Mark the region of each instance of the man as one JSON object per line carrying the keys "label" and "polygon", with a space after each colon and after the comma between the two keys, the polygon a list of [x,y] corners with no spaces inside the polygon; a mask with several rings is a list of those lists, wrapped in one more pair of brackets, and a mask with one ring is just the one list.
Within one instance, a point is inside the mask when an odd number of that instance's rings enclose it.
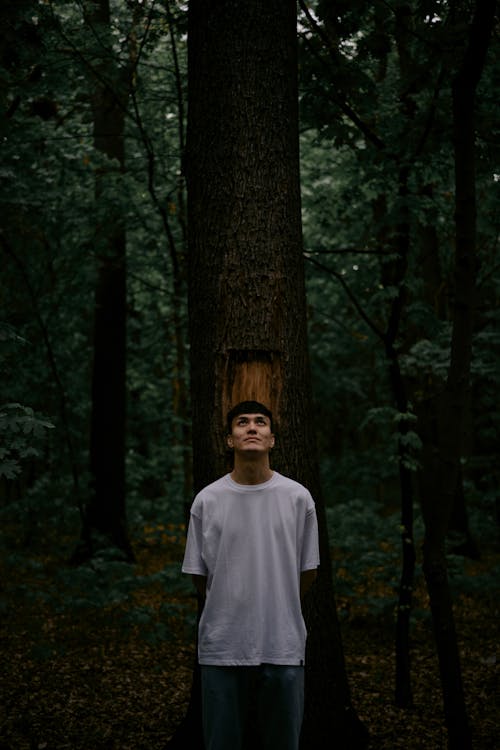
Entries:
{"label": "man", "polygon": [[301,598],[314,580],[319,562],[317,522],[314,503],[309,492],[303,486],[271,469],[269,455],[275,443],[271,411],[256,401],[245,401],[234,407],[227,416],[227,446],[234,451],[234,468],[231,472],[203,489],[196,497],[192,506],[185,554],[182,571],[192,575],[198,591],[205,601],[199,625],[198,654],[201,671],[203,724],[206,750],[241,750],[246,735],[249,706],[255,708],[261,747],[270,750],[297,750],[303,713],[306,630],[301,610]]}

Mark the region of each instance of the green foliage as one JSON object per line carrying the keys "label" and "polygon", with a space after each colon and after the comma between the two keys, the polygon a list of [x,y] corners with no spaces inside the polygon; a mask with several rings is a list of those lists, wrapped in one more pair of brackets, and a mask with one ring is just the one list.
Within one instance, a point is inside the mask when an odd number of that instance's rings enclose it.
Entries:
{"label": "green foliage", "polygon": [[[333,571],[340,615],[345,618],[359,615],[375,617],[392,618],[397,604],[401,564],[401,547],[406,530],[401,526],[399,512],[385,513],[379,504],[357,497],[346,501],[337,503],[326,509],[329,537],[332,549]],[[495,596],[498,585],[498,566],[483,566],[479,563],[472,568],[469,560],[452,552],[453,539],[450,535],[448,541],[449,551],[447,555],[448,573],[454,595]],[[483,541],[484,547],[494,547],[496,540],[494,498],[482,498],[471,504],[470,525],[472,534]],[[413,587],[415,591],[424,587],[423,573],[421,567],[421,549],[425,532],[419,509],[414,507],[414,537],[418,563]],[[412,619],[416,621],[430,618],[429,604],[419,596],[412,605]]]}
{"label": "green foliage", "polygon": [[[409,470],[416,471],[419,466],[418,456],[422,446],[422,442],[417,432],[409,427],[411,425],[416,426],[417,418],[413,412],[400,412],[391,407],[377,407],[368,410],[365,418],[360,427],[361,430],[369,425],[376,425],[390,435],[390,439],[395,443],[394,455],[389,458],[389,462],[400,460]],[[398,429],[404,424],[404,431]]]}
{"label": "green foliage", "polygon": [[47,430],[54,428],[53,424],[46,419],[35,415],[33,409],[16,403],[9,403],[0,407],[0,477],[12,480],[20,475],[22,464],[24,459],[41,456],[40,444],[45,438]]}
{"label": "green foliage", "polygon": [[[347,502],[337,504],[327,509],[327,517],[329,536],[334,549],[333,562],[336,589],[338,597],[347,603],[339,610],[346,617],[354,606],[359,612],[364,610],[372,616],[391,616],[396,605],[400,571],[400,548],[401,528],[398,514],[383,515],[374,503],[355,498]],[[419,523],[417,533],[421,534],[421,527]]]}
{"label": "green foliage", "polygon": [[490,595],[492,599],[496,597],[498,590],[498,578],[500,574],[500,564],[497,563],[471,576],[468,564],[468,561],[461,555],[456,555],[450,554],[448,557],[448,572],[452,589],[455,595],[462,594],[474,596],[484,596]]}
{"label": "green foliage", "polygon": [[[409,469],[417,472],[421,437],[418,421],[402,436],[389,415],[398,413],[384,349],[397,310],[399,317],[394,345],[409,401],[415,405],[438,394],[446,381],[450,358],[454,247],[454,172],[450,114],[451,82],[467,41],[468,19],[448,24],[439,5],[391,7],[381,4],[332,7],[320,1],[311,6],[312,16],[300,18],[303,221],[309,307],[309,330],[322,476],[328,502],[346,502],[352,497],[379,498],[390,507],[397,501],[397,455]],[[480,298],[472,366],[473,424],[468,429],[467,450],[474,452],[464,467],[483,488],[498,484],[494,444],[498,439],[499,409],[493,398],[499,366],[499,352],[491,322],[497,320],[498,277],[494,270],[498,265],[498,178],[494,177],[499,142],[479,126],[477,148],[478,238]],[[498,107],[491,99],[491,85],[498,77],[498,56],[489,53],[477,102],[478,123],[485,122]]]}
{"label": "green foliage", "polygon": [[[9,595],[15,600],[40,608],[41,612],[50,611],[53,616],[79,618],[83,617],[102,618],[113,622],[117,632],[126,635],[132,630],[151,645],[172,637],[171,622],[183,623],[187,629],[194,625],[192,610],[186,603],[186,594],[191,593],[190,581],[179,574],[179,562],[168,564],[161,570],[150,573],[138,574],[133,565],[112,559],[112,554],[103,550],[92,562],[76,567],[62,566],[55,570],[48,570],[40,560],[28,556],[23,552],[11,552],[3,562],[8,569],[23,571],[24,583],[9,583]],[[41,652],[35,656],[44,657]],[[40,645],[43,651],[43,641]]]}
{"label": "green foliage", "polygon": [[434,378],[443,384],[445,382],[449,366],[450,358],[449,337],[449,331],[447,336],[441,336],[433,341],[426,339],[422,339],[416,342],[411,348],[409,352],[401,357],[401,364],[406,377],[425,376]]}
{"label": "green foliage", "polygon": [[[2,126],[4,150],[0,184],[0,200],[4,221],[1,244],[3,275],[1,284],[6,325],[19,338],[2,347],[0,365],[7,376],[0,385],[0,403],[29,404],[36,414],[49,413],[57,427],[37,473],[44,471],[50,476],[43,489],[76,475],[86,496],[90,412],[94,289],[103,226],[118,211],[126,217],[129,314],[127,380],[128,406],[127,456],[129,515],[133,522],[165,512],[180,518],[186,501],[183,464],[186,444],[184,425],[190,403],[175,405],[179,383],[187,381],[185,286],[172,273],[173,254],[177,254],[178,274],[182,276],[185,235],[184,196],[180,137],[185,127],[182,95],[186,67],[185,8],[172,2],[166,7],[154,2],[137,3],[133,13],[121,3],[113,3],[109,37],[102,37],[115,61],[104,74],[110,97],[116,96],[112,68],[134,69],[126,121],[126,170],[122,173],[94,147],[92,128],[92,76],[103,48],[95,49],[101,29],[88,33],[80,3],[52,2],[9,9],[8,30],[1,70],[6,96]],[[106,191],[95,194],[95,174],[106,174]],[[10,492],[11,516],[22,509]],[[50,497],[37,498],[50,516]],[[76,502],[75,488],[66,487],[69,502]],[[16,34],[21,28],[26,44],[18,46]],[[10,463],[4,467],[11,476],[14,470]]]}
{"label": "green foliage", "polygon": [[[84,501],[87,493],[94,294],[103,227],[118,212],[124,217],[127,240],[127,515],[133,535],[147,522],[181,522],[190,497],[188,365],[185,259],[187,237],[183,159],[186,107],[186,8],[183,2],[125,4],[112,0],[110,28],[89,30],[80,2],[11,3],[1,11],[5,29],[1,59],[3,152],[0,179],[3,325],[0,329],[0,404],[23,406],[1,408],[2,456],[2,521],[25,526],[14,545],[38,539],[43,547],[48,524],[60,524],[69,554],[79,535],[80,518],[73,476],[77,475]],[[402,415],[393,398],[383,340],[395,302],[402,293],[402,313],[394,345],[412,404],[442,388],[449,364],[454,250],[454,183],[450,112],[451,78],[466,42],[467,24],[455,28],[444,18],[442,3],[410,4],[411,16],[403,20],[400,6],[342,3],[334,8],[322,2],[309,4],[324,33],[320,34],[300,15],[301,181],[310,349],[321,476],[328,506],[342,509],[353,524],[362,524],[361,506],[374,525],[373,504],[390,513],[399,501],[398,459],[418,471],[420,433],[410,410]],[[497,452],[499,428],[498,204],[498,55],[490,54],[477,96],[477,165],[479,284],[465,478],[470,505],[488,515],[481,498],[492,497],[498,482]],[[116,72],[131,76],[126,109],[124,171],[93,146],[92,75],[104,49],[112,65],[98,67],[111,97],[117,96]],[[402,278],[398,276],[400,227],[408,226],[407,268]],[[106,191],[96,195],[96,175],[106,173]],[[405,435],[399,430],[403,417],[408,424]],[[35,470],[19,474],[23,464]]]}

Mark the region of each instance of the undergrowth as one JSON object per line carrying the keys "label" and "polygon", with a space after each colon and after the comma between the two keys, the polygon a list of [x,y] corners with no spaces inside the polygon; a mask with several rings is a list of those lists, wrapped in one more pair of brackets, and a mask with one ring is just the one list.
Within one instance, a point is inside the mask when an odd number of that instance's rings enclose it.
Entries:
{"label": "undergrowth", "polygon": [[[349,618],[358,616],[387,617],[395,616],[401,566],[402,529],[398,513],[383,514],[375,504],[357,498],[326,509],[327,522],[332,556],[337,602],[340,617]],[[500,571],[498,567],[475,565],[473,571],[469,560],[450,551],[447,555],[449,582],[454,595],[481,593],[487,595],[492,594],[496,589]],[[422,546],[425,530],[417,505],[414,510],[414,539],[416,558],[412,615],[414,619],[426,619],[430,617],[422,567]],[[470,523],[471,529],[483,546],[493,546],[495,542],[495,526],[492,522],[492,506],[480,507],[476,506],[470,510]]]}

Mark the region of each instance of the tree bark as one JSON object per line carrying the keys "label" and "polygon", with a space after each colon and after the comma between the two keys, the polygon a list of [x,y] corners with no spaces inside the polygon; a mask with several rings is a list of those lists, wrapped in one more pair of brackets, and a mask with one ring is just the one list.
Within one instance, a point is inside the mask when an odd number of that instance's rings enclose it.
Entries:
{"label": "tree bark", "polygon": [[124,127],[127,96],[127,72],[117,67],[112,55],[109,0],[88,0],[85,4],[86,21],[99,42],[92,64],[91,80],[94,146],[109,162],[103,169],[96,172],[96,203],[106,201],[110,211],[99,223],[95,249],[97,261],[97,274],[94,315],[94,354],[92,374],[92,396],[90,449],[91,495],[87,505],[82,535],[83,545],[75,554],[75,561],[92,555],[96,547],[103,545],[114,545],[131,561],[133,556],[126,527],[125,481],[126,373],[126,239],[124,221],[118,199],[113,194],[116,178],[124,169]]}
{"label": "tree bark", "polygon": [[[407,208],[401,208],[401,218],[395,237],[391,238],[396,256],[396,260],[389,264],[391,271],[391,283],[397,287],[398,292],[392,303],[384,339],[393,402],[399,413],[398,432],[398,466],[400,489],[401,517],[401,550],[402,564],[398,596],[395,641],[396,660],[395,667],[395,703],[400,707],[410,707],[413,701],[411,678],[410,620],[416,557],[414,543],[413,518],[413,490],[412,473],[409,465],[410,451],[405,439],[411,429],[411,424],[408,417],[409,406],[406,385],[401,372],[397,342],[407,297],[406,280],[410,247],[410,226]],[[398,195],[404,201],[408,200],[408,187],[409,171],[405,166],[398,170]]]}
{"label": "tree bark", "polygon": [[[206,0],[191,0],[189,11],[189,106],[187,148],[188,218],[189,228],[189,298],[193,429],[194,490],[198,490],[228,470],[228,458],[225,447],[225,415],[229,407],[242,399],[256,399],[268,405],[276,416],[277,445],[272,460],[273,467],[305,484],[315,497],[320,530],[321,567],[318,584],[308,598],[306,616],[309,633],[306,678],[306,712],[302,739],[304,747],[326,746],[334,736],[339,747],[364,747],[367,735],[352,709],[335,609],[326,523],[320,488],[312,416],[312,404],[308,358],[300,209],[296,35],[296,6],[294,0],[259,0],[249,3],[244,0],[211,3]],[[200,728],[193,725],[193,700],[200,700],[193,692],[189,716],[172,741],[170,747],[195,747]]]}
{"label": "tree bark", "polygon": [[[381,283],[385,286],[393,286],[398,290],[390,305],[385,331],[378,332],[385,350],[393,406],[399,411],[397,452],[400,495],[401,519],[401,553],[402,563],[398,595],[395,637],[395,703],[400,707],[410,707],[413,701],[411,678],[410,621],[416,557],[415,553],[413,529],[413,491],[412,472],[409,465],[410,453],[406,438],[412,426],[408,417],[409,407],[406,383],[401,371],[397,342],[407,299],[406,280],[410,247],[410,226],[407,209],[402,207],[400,221],[395,231],[389,232],[384,228],[379,239],[380,246],[391,249],[390,255],[394,258],[382,264]],[[398,194],[403,203],[408,199],[409,169],[402,166],[398,171]],[[374,203],[375,225],[386,211],[386,198],[382,194]]]}
{"label": "tree bark", "polygon": [[478,0],[470,29],[469,44],[462,63],[453,81],[452,96],[455,171],[455,218],[456,234],[453,323],[450,364],[446,384],[438,403],[435,441],[426,443],[424,454],[427,492],[421,499],[426,532],[424,547],[424,570],[429,594],[440,669],[449,747],[455,749],[471,748],[472,744],[464,697],[451,597],[448,581],[445,548],[445,540],[459,475],[459,465],[462,452],[464,413],[469,382],[472,345],[476,274],[476,222],[474,114],[475,94],[484,64],[494,20],[496,3],[492,0]]}

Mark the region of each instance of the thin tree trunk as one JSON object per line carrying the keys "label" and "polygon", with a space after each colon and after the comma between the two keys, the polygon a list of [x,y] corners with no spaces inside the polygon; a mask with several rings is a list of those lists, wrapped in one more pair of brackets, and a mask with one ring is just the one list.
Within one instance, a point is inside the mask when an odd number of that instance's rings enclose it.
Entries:
{"label": "thin tree trunk", "polygon": [[459,466],[459,474],[455,490],[453,504],[448,529],[448,533],[453,537],[450,541],[450,552],[477,560],[480,558],[480,551],[470,529],[469,520],[463,483],[463,474],[461,466]]}
{"label": "thin tree trunk", "polygon": [[[187,234],[185,196],[185,177],[182,171],[178,178],[177,193],[177,213],[181,234],[181,249],[179,253],[179,266],[178,271],[174,278],[174,323],[176,347],[176,370],[177,382],[174,412],[180,423],[180,441],[182,449],[183,493],[184,511],[192,496],[193,476],[191,446],[192,442],[191,425],[189,406],[189,377],[186,364],[186,353],[187,327],[181,301],[185,299],[186,289],[186,260]],[[182,161],[185,154],[185,106],[183,85],[177,50],[177,44],[175,32],[175,18],[171,11],[169,0],[166,5],[175,75],[177,100],[177,115],[179,139],[179,147]]]}
{"label": "thin tree trunk", "polygon": [[[392,393],[393,401],[400,414],[398,425],[398,465],[400,485],[401,520],[401,547],[402,565],[399,588],[396,625],[395,645],[396,653],[395,678],[395,703],[401,707],[409,707],[412,703],[410,640],[409,633],[416,556],[415,555],[413,532],[413,490],[411,470],[409,464],[409,449],[405,439],[412,427],[407,416],[409,409],[406,387],[401,371],[396,343],[406,302],[406,278],[410,245],[410,229],[407,209],[402,208],[402,216],[393,243],[397,258],[391,265],[391,283],[397,287],[398,293],[392,303],[384,342],[389,368],[389,377]],[[408,199],[408,188],[409,170],[405,167],[401,167],[398,176],[398,194],[403,203]]]}
{"label": "thin tree trunk", "polygon": [[125,481],[126,374],[126,240],[123,216],[119,204],[114,205],[113,176],[124,170],[124,127],[127,92],[127,72],[117,68],[111,52],[109,0],[87,0],[85,7],[86,21],[98,41],[99,46],[93,60],[91,84],[93,92],[91,100],[94,123],[94,147],[108,159],[115,161],[116,166],[107,166],[96,174],[96,202],[108,201],[109,213],[97,228],[96,244],[97,272],[94,324],[94,354],[92,376],[92,399],[90,444],[91,494],[86,510],[85,521],[82,537],[84,544],[75,554],[75,561],[93,553],[95,547],[108,544],[119,548],[130,561],[133,557],[126,526]]}
{"label": "thin tree trunk", "polygon": [[459,474],[459,463],[461,455],[465,404],[469,385],[475,299],[476,267],[476,220],[474,112],[476,88],[480,78],[494,21],[496,3],[492,0],[478,0],[470,32],[469,45],[462,64],[454,80],[452,94],[455,167],[455,215],[456,233],[454,305],[450,363],[447,380],[437,411],[437,443],[435,451],[430,445],[426,451],[428,460],[426,470],[434,468],[433,481],[427,476],[427,485],[436,484],[435,497],[430,493],[422,498],[426,534],[424,546],[424,569],[430,600],[441,678],[449,747],[455,749],[472,748],[472,742],[465,704],[444,544]]}
{"label": "thin tree trunk", "polygon": [[[398,596],[395,639],[395,703],[400,707],[412,706],[410,637],[409,632],[416,557],[413,534],[413,491],[412,472],[409,464],[410,454],[406,438],[412,426],[407,415],[409,408],[406,385],[401,371],[396,343],[398,338],[406,301],[406,278],[410,245],[410,227],[406,210],[402,208],[402,217],[395,233],[387,236],[386,231],[380,239],[381,247],[390,247],[395,257],[394,261],[383,263],[381,283],[385,286],[394,286],[398,291],[391,304],[385,332],[377,331],[384,346],[387,361],[392,400],[400,415],[398,423],[398,447],[397,451],[400,493],[401,521],[401,551],[402,563]],[[409,168],[401,167],[398,174],[398,194],[403,203],[408,199]],[[380,196],[374,204],[376,223],[386,212],[386,196]]]}
{"label": "thin tree trunk", "polygon": [[[401,548],[402,564],[399,588],[397,612],[395,646],[396,652],[395,687],[395,702],[397,706],[405,708],[411,706],[413,701],[411,678],[410,622],[416,558],[413,531],[413,494],[412,471],[408,464],[410,458],[408,446],[404,439],[412,427],[407,418],[401,418],[398,425],[399,438],[398,445],[398,453],[401,505]],[[394,400],[401,415],[407,413],[409,408],[404,380],[401,373],[397,354],[392,347],[387,351]]]}

